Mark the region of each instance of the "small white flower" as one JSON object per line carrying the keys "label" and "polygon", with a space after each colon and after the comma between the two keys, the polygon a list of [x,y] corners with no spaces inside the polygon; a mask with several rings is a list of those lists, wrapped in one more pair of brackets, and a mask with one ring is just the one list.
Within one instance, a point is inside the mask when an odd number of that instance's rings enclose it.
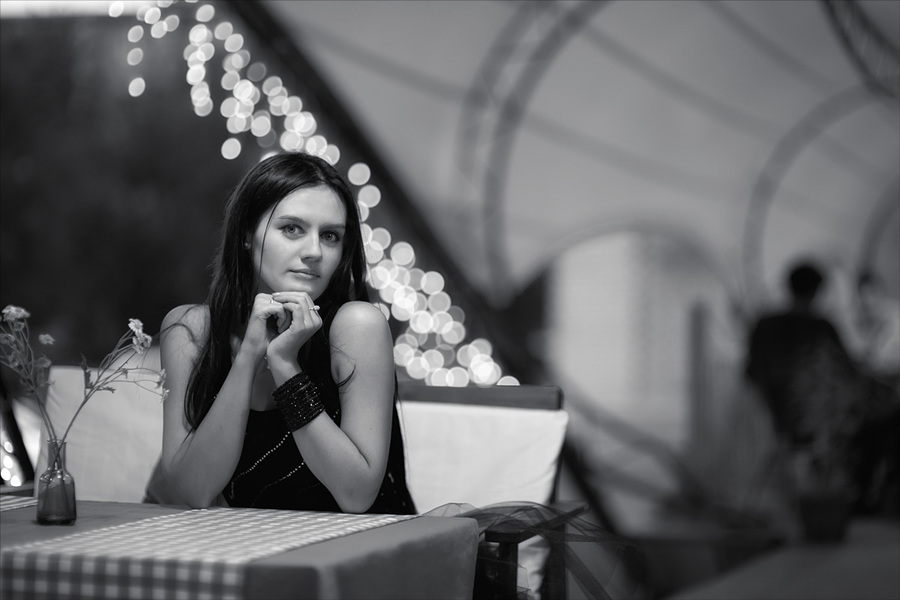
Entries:
{"label": "small white flower", "polygon": [[143,334],[143,324],[141,320],[132,318],[129,321],[129,328],[137,335]]}
{"label": "small white flower", "polygon": [[55,340],[52,335],[46,334],[39,334],[39,342],[44,345],[54,345]]}
{"label": "small white flower", "polygon": [[152,337],[146,334],[142,332],[136,332],[132,339],[132,344],[134,351],[141,355],[148,349],[151,347],[152,341]]}
{"label": "small white flower", "polygon": [[3,320],[8,322],[27,319],[31,316],[29,312],[23,308],[12,305],[8,305],[2,310]]}

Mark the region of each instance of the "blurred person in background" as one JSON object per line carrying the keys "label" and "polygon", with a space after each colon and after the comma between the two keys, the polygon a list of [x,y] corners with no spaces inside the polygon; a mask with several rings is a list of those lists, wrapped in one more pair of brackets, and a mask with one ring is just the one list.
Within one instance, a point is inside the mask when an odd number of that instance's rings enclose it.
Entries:
{"label": "blurred person in background", "polygon": [[889,295],[882,281],[871,271],[863,270],[857,280],[855,331],[859,349],[857,359],[861,370],[870,378],[867,400],[875,415],[864,422],[853,443],[860,453],[857,475],[858,484],[863,492],[857,507],[859,512],[867,513],[886,512],[896,515],[900,514],[900,302]]}
{"label": "blurred person in background", "polygon": [[823,271],[810,261],[796,264],[790,269],[785,283],[791,297],[787,308],[762,315],[751,327],[745,366],[746,377],[760,392],[773,420],[773,425],[779,438],[792,444],[808,444],[814,432],[804,428],[804,412],[815,398],[797,397],[804,392],[799,388],[798,380],[804,372],[817,368],[816,358],[822,356],[827,360],[847,366],[852,362],[834,325],[819,309],[817,302],[825,282]]}
{"label": "blurred person in background", "polygon": [[[779,456],[785,460],[790,477],[786,485],[841,489],[855,497],[857,512],[869,512],[884,502],[887,481],[896,477],[896,457],[890,455],[897,441],[890,428],[895,426],[898,411],[892,388],[872,376],[847,349],[831,320],[822,313],[819,306],[822,291],[827,282],[824,272],[818,265],[805,260],[790,267],[785,283],[790,294],[790,303],[782,310],[762,315],[751,327],[745,369],[746,378],[759,391],[772,419],[772,424],[779,442]],[[798,493],[798,489],[787,489],[788,494]]]}
{"label": "blurred person in background", "polygon": [[857,302],[856,327],[861,346],[859,360],[862,367],[874,377],[900,390],[900,302],[888,294],[882,281],[872,271],[863,271],[859,276],[857,282]]}

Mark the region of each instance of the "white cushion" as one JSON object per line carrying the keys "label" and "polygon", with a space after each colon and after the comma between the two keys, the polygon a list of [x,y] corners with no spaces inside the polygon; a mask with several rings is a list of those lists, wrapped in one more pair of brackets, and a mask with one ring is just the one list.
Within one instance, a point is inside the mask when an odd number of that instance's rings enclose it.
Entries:
{"label": "white cushion", "polygon": [[557,465],[568,421],[568,414],[563,410],[547,410],[411,401],[400,401],[400,419],[407,453],[407,477],[410,493],[420,514],[447,503],[464,503],[479,507],[505,502],[525,501],[547,504],[551,496]]}
{"label": "white cushion", "polygon": [[[134,502],[142,502],[146,484],[161,452],[163,408],[160,394],[125,380],[113,384],[115,392],[99,391],[94,394],[78,415],[66,439],[67,469],[74,477],[77,499]],[[53,366],[50,371],[47,410],[57,434],[61,436],[82,400],[84,393],[84,374],[79,366]],[[159,370],[158,349],[152,348],[145,356],[132,358],[130,364]],[[42,428],[40,453],[37,461],[36,478],[44,471],[47,463],[46,432]]]}

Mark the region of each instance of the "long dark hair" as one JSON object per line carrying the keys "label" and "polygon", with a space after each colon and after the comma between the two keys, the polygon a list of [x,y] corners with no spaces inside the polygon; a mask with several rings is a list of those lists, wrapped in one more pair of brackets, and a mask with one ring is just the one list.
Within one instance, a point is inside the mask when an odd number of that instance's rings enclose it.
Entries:
{"label": "long dark hair", "polygon": [[260,162],[244,176],[227,201],[220,245],[213,263],[213,277],[207,301],[210,315],[209,324],[202,350],[192,372],[185,401],[185,416],[192,429],[196,429],[207,413],[232,364],[230,336],[241,334],[249,316],[256,292],[257,280],[252,262],[252,254],[244,246],[244,240],[250,236],[265,213],[285,197],[297,189],[326,186],[335,193],[344,205],[347,217],[341,260],[326,289],[317,300],[324,325],[300,351],[298,362],[312,379],[323,385],[335,385],[330,374],[329,330],[338,308],[349,300],[369,300],[365,279],[366,264],[357,207],[347,183],[333,166],[321,158],[303,153],[287,153],[273,156]]}

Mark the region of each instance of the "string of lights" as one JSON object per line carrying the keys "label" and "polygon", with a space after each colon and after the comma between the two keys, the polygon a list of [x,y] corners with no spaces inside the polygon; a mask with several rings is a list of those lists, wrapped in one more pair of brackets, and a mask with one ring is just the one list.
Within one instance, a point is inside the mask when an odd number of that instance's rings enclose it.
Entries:
{"label": "string of lights", "polygon": [[[219,148],[223,158],[231,161],[252,148],[253,139],[264,157],[277,151],[301,151],[320,156],[337,166],[341,158],[340,148],[320,134],[317,119],[298,96],[291,93],[278,75],[270,74],[266,63],[254,59],[238,26],[226,19],[218,18],[214,3],[185,0],[183,4],[196,5],[189,20],[171,10],[177,2],[164,0],[141,6],[133,16],[137,23],[129,28],[126,36],[131,46],[126,54],[126,62],[137,70],[149,48],[146,41],[159,40],[178,31],[188,30],[183,55],[186,67],[185,79],[196,116],[222,118],[229,136]],[[385,227],[373,227],[367,223],[370,212],[381,202],[381,190],[371,182],[371,169],[359,161],[345,171],[357,194],[368,266],[368,282],[378,297],[376,304],[386,316],[406,325],[394,343],[394,361],[410,378],[441,386],[490,385],[518,385],[516,378],[504,374],[493,356],[493,345],[481,337],[468,342],[464,313],[444,289],[445,279],[439,272],[417,268],[415,250],[407,241],[395,240]],[[137,73],[128,84],[129,95],[139,98],[149,84]],[[111,4],[109,16],[118,17],[124,13],[121,1]],[[221,56],[222,77],[214,81],[216,56]],[[215,85],[227,94],[218,105],[213,99]]]}

